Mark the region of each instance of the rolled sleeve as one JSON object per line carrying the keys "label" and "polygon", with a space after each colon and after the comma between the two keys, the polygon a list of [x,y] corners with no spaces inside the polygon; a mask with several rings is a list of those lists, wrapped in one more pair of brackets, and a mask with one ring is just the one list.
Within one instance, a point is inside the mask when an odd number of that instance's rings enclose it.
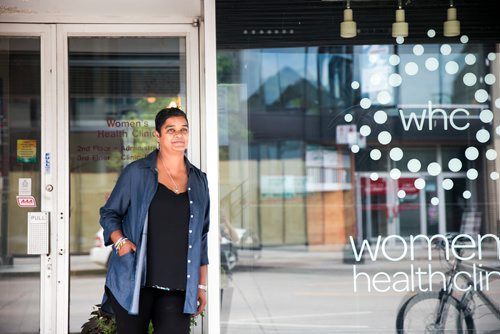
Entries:
{"label": "rolled sleeve", "polygon": [[122,229],[122,223],[130,204],[130,191],[131,183],[128,165],[123,171],[118,179],[116,184],[112,192],[105,205],[100,210],[100,224],[103,228],[103,236],[106,246],[112,244],[110,236],[114,231]]}

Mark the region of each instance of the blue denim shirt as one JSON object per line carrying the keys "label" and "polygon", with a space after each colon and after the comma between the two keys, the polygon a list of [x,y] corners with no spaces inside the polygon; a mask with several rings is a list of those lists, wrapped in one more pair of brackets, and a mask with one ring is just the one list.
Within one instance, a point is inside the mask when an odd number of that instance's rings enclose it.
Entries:
{"label": "blue denim shirt", "polygon": [[[114,252],[110,256],[106,280],[106,285],[119,303],[131,314],[138,314],[140,289],[144,286],[146,278],[146,259],[148,220],[148,213],[150,204],[158,187],[158,173],[156,168],[157,152],[156,149],[146,157],[131,163],[122,172],[107,202],[100,210],[100,223],[104,230],[104,238],[106,245],[112,244],[110,236],[113,231],[121,229],[124,235],[137,246],[136,253],[130,252],[121,257]],[[209,227],[209,195],[206,175],[185,159],[188,175],[188,194],[190,206],[189,234],[188,239],[186,298],[184,306],[184,313],[192,314],[196,312],[197,308],[198,287],[200,266],[208,264],[207,243],[207,235]],[[105,304],[107,297],[104,295],[103,304]]]}

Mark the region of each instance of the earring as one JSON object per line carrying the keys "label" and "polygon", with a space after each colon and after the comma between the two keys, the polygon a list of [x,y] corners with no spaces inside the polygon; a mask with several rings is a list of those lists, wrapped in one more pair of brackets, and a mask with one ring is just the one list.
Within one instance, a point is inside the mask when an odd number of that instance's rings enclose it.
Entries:
{"label": "earring", "polygon": [[158,150],[160,149],[160,145],[158,140],[157,143],[157,145],[156,146]]}

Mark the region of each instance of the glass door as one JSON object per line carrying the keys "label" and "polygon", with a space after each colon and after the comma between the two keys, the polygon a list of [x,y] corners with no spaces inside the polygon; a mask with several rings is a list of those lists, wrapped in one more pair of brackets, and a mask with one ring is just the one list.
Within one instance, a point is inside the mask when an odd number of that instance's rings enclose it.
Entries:
{"label": "glass door", "polygon": [[82,326],[89,318],[94,306],[100,303],[104,290],[106,267],[111,251],[111,247],[105,247],[99,222],[99,209],[106,201],[122,169],[131,162],[147,155],[157,147],[153,136],[155,115],[160,109],[170,106],[176,106],[186,111],[190,124],[190,146],[188,150],[189,159],[199,166],[200,157],[199,128],[198,40],[196,28],[189,26],[177,26],[149,27],[129,25],[124,32],[120,26],[89,26],[65,26],[61,38],[64,42],[67,59],[67,105],[69,144],[69,206],[70,291],[69,324],[70,332],[79,332]]}
{"label": "glass door", "polygon": [[46,332],[50,321],[45,321],[51,314],[51,306],[44,307],[44,300],[51,295],[53,279],[50,264],[53,260],[48,225],[53,222],[44,219],[38,234],[28,227],[28,212],[46,212],[48,217],[56,215],[52,192],[56,184],[52,178],[55,172],[51,162],[56,158],[53,150],[55,141],[54,118],[51,112],[54,105],[53,92],[55,75],[51,74],[54,57],[52,50],[55,34],[54,27],[50,25],[30,25],[0,24],[0,281],[0,333],[33,333]]}

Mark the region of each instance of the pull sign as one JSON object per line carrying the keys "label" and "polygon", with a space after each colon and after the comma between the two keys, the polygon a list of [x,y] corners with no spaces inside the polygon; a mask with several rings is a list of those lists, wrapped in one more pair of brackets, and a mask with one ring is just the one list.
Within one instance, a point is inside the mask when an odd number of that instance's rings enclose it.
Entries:
{"label": "pull sign", "polygon": [[40,255],[49,253],[49,216],[48,212],[28,212],[28,227],[27,254],[36,254]]}

